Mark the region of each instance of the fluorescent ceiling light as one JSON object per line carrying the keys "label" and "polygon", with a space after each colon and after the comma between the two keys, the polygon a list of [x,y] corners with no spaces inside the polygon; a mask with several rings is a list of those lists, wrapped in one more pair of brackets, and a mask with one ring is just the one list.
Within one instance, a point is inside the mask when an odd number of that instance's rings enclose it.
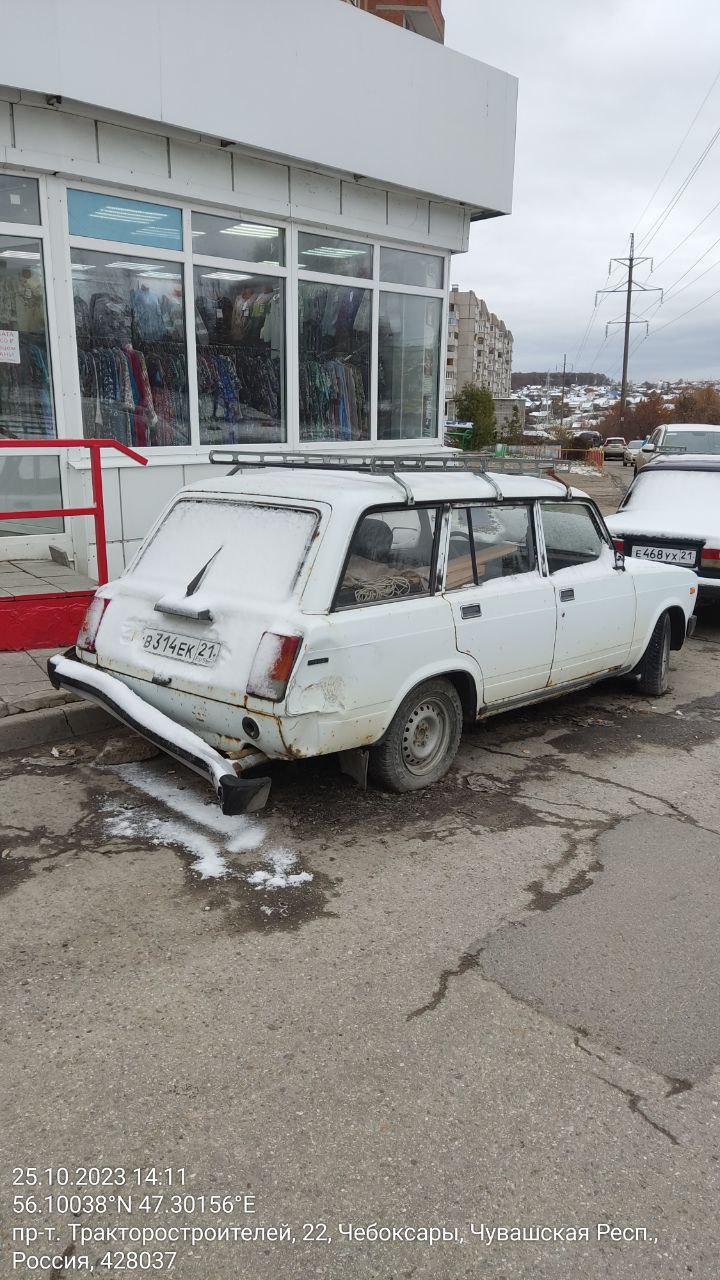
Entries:
{"label": "fluorescent ceiling light", "polygon": [[206,279],[215,279],[228,280],[238,282],[247,282],[253,280],[252,276],[229,272],[219,271],[203,274],[201,278]]}
{"label": "fluorescent ceiling light", "polygon": [[229,227],[220,229],[222,234],[271,238],[279,236],[279,229],[262,225],[247,223],[239,223]]}
{"label": "fluorescent ceiling light", "polygon": [[159,270],[155,271],[144,271],[139,274],[143,277],[158,278],[179,280],[180,276],[179,273]]}
{"label": "fluorescent ceiling light", "polygon": [[34,252],[10,249],[5,249],[0,255],[5,258],[40,260],[40,252]]}
{"label": "fluorescent ceiling light", "polygon": [[163,220],[169,216],[166,212],[161,212],[134,210],[116,206],[104,206],[97,210],[90,212],[89,216],[98,219],[105,219],[141,222]]}
{"label": "fluorescent ceiling light", "polygon": [[151,271],[156,269],[155,264],[145,262],[117,261],[107,264],[108,268],[120,269],[140,272],[145,271]]}
{"label": "fluorescent ceiling light", "polygon": [[345,249],[328,246],[321,246],[319,247],[302,250],[302,256],[317,256],[335,258],[348,258],[365,255],[367,251],[364,249]]}

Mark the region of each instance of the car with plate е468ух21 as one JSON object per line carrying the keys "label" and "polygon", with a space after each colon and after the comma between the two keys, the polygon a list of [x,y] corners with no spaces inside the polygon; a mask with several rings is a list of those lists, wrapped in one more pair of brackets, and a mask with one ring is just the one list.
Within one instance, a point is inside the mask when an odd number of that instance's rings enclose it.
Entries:
{"label": "car with plate \u0435468\u0443\u044521", "polygon": [[695,573],[618,555],[594,502],[557,478],[488,474],[473,455],[309,457],[246,456],[240,451],[214,450],[211,457],[234,471],[184,488],[167,506],[120,579],[98,588],[73,649],[48,661],[52,683],[90,698],[212,783],[226,813],[258,808],[266,802],[271,780],[256,773],[269,762],[338,753],[343,769],[364,784],[367,776],[396,792],[420,789],[444,777],[458,749],[463,723],[562,694],[610,676],[633,675],[640,692],[659,696],[667,686],[670,648],[679,649],[694,626]]}
{"label": "car with plate \u0435468\u0443\u044521", "polygon": [[635,477],[616,514],[606,519],[617,550],[625,556],[693,569],[698,575],[699,600],[720,603],[720,455],[661,455]]}

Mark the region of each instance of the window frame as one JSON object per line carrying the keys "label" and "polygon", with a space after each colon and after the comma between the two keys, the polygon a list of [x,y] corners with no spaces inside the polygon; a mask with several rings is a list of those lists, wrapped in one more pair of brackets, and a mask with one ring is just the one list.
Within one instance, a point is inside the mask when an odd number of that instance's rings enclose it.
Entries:
{"label": "window frame", "polygon": [[442,594],[454,596],[458,592],[484,587],[484,583],[478,580],[477,567],[470,512],[473,507],[496,509],[504,507],[526,507],[528,514],[528,526],[531,534],[535,560],[533,567],[516,574],[501,576],[518,578],[536,571],[540,577],[546,576],[545,571],[546,565],[542,557],[536,517],[537,498],[518,498],[508,497],[501,500],[492,498],[484,500],[473,499],[465,501],[456,501],[446,504],[450,516],[454,510],[465,509],[467,513],[468,533],[471,550],[471,558],[473,562],[474,581],[455,587],[447,587],[447,573],[449,562],[447,552],[449,548],[450,526],[448,521],[447,543],[443,577]]}
{"label": "window frame", "polygon": [[[615,548],[611,536],[605,525],[598,507],[591,499],[584,499],[556,500],[548,497],[536,499],[535,503],[537,510],[537,529],[542,550],[542,557],[545,576],[552,579],[559,570],[550,571],[547,550],[543,520],[543,508],[547,505],[563,505],[567,504],[568,508],[582,507],[587,510],[596,529],[602,541],[614,555]],[[599,554],[594,560],[563,567],[576,569],[596,564],[600,558]]]}
{"label": "window frame", "polygon": [[[328,453],[343,453],[349,442],[341,440],[304,441],[300,435],[298,302],[300,281],[364,288],[370,290],[371,313],[369,411],[369,436],[357,444],[409,452],[426,443],[442,444],[444,425],[442,394],[447,353],[449,292],[445,283],[441,289],[386,283],[380,279],[381,250],[387,248],[442,258],[444,283],[450,279],[451,254],[447,250],[389,236],[367,234],[329,220],[313,223],[230,202],[216,205],[155,190],[142,190],[77,176],[72,178],[47,178],[53,206],[51,223],[54,272],[65,277],[60,295],[63,306],[58,312],[46,279],[47,310],[57,317],[57,330],[68,327],[67,337],[57,336],[55,323],[50,323],[56,416],[60,433],[58,409],[63,396],[69,422],[81,419],[77,342],[74,321],[70,251],[72,247],[182,263],[185,316],[185,348],[188,382],[189,442],[185,445],[147,446],[148,456],[167,459],[189,453],[202,457],[215,445],[201,444],[194,317],[195,305],[193,269],[194,265],[285,278],[285,314],[286,440],[279,442],[248,442],[233,447],[271,452],[316,448]],[[437,419],[435,436],[409,437],[395,441],[378,437],[378,330],[381,292],[440,298],[441,309],[436,395]],[[67,189],[82,190],[178,208],[182,216],[183,250],[160,249],[69,235]],[[285,234],[285,266],[257,263],[193,253],[192,212],[232,219],[242,218],[279,227]],[[298,234],[302,232],[365,243],[373,248],[373,274],[369,279],[298,270]],[[64,389],[59,386],[59,368],[72,358],[75,372],[66,377]],[[45,184],[40,180],[41,196]]]}
{"label": "window frame", "polygon": [[[360,609],[373,608],[391,603],[409,603],[414,600],[427,599],[443,593],[438,585],[438,553],[445,526],[444,515],[447,504],[440,500],[421,502],[411,505],[396,502],[373,505],[364,509],[353,526],[343,558],[341,568],[333,591],[329,613],[346,613]],[[428,591],[414,595],[346,605],[339,604],[338,599],[345,577],[351,556],[353,543],[363,521],[373,515],[388,512],[412,512],[422,510],[436,512],[431,555],[429,585]]]}

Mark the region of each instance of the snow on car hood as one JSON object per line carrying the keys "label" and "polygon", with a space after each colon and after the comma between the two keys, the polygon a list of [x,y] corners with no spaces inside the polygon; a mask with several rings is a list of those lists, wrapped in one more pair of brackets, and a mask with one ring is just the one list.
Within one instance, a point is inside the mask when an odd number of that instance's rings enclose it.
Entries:
{"label": "snow on car hood", "polygon": [[645,534],[653,537],[691,539],[703,541],[713,541],[720,538],[720,517],[715,516],[710,528],[707,516],[689,511],[670,511],[666,508],[644,508],[636,510],[628,508],[604,519],[608,528],[613,534]]}

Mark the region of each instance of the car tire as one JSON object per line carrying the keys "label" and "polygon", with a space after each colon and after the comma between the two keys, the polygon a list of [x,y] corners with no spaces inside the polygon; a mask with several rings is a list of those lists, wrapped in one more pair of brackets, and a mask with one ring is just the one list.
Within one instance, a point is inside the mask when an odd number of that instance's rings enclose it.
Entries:
{"label": "car tire", "polygon": [[457,753],[462,731],[463,715],[461,702],[455,687],[447,678],[437,678],[420,683],[403,699],[383,739],[369,750],[369,776],[383,788],[398,793],[420,790],[437,782],[448,772]]}
{"label": "car tire", "polygon": [[640,693],[647,696],[658,697],[667,692],[668,685],[671,639],[671,625],[669,612],[665,611],[658,620],[646,650],[634,673],[637,677],[637,688]]}

